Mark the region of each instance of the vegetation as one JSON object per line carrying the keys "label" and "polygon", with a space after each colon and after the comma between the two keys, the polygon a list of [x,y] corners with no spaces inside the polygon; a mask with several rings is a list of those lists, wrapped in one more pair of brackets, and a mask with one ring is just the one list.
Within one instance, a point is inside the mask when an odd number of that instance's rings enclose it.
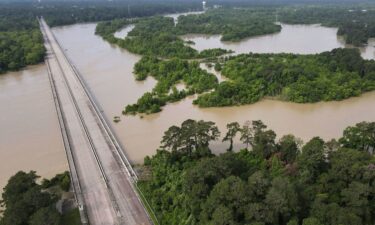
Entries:
{"label": "vegetation", "polygon": [[63,172],[65,173],[58,174],[50,180],[46,179],[43,179],[42,184],[42,188],[45,189],[55,186],[59,186],[63,191],[68,192],[70,187],[71,183],[70,175],[68,171]]}
{"label": "vegetation", "polygon": [[[134,53],[144,55],[157,56],[166,58],[177,57],[186,59],[195,58],[201,58],[214,57],[231,52],[223,49],[212,49],[203,51],[199,54],[196,50],[185,44],[183,40],[176,35],[176,30],[173,19],[174,18],[158,16],[143,19],[131,20],[121,19],[99,23],[96,28],[96,33],[109,42],[120,46]],[[114,32],[119,29],[134,22],[136,26],[130,31],[125,39],[113,37]]]}
{"label": "vegetation", "polygon": [[3,73],[9,70],[16,70],[28,65],[36,64],[43,61],[45,52],[42,35],[39,30],[35,29],[25,31],[14,31],[0,32],[0,73]]}
{"label": "vegetation", "polygon": [[138,183],[154,210],[161,224],[213,224],[218,225],[235,224],[290,225],[296,224],[309,225],[373,225],[375,220],[375,159],[373,154],[375,146],[375,123],[364,122],[345,129],[342,139],[325,142],[320,137],[315,137],[302,146],[300,139],[288,134],[276,141],[276,134],[260,121],[247,122],[241,126],[237,123],[228,124],[228,131],[225,139],[239,135],[244,144],[248,145],[249,149],[243,149],[236,153],[232,151],[216,156],[210,153],[209,143],[219,138],[219,131],[213,122],[187,120],[179,126],[172,126],[166,131],[161,143],[161,149],[152,157],[146,157],[144,163],[152,172],[151,177]]}
{"label": "vegetation", "polygon": [[177,25],[177,29],[180,34],[198,33],[201,34],[221,34],[222,36],[221,41],[238,41],[245,38],[260,35],[275,33],[281,31],[281,26],[274,23],[275,21],[275,8],[253,9],[240,9],[236,8],[234,9],[219,9],[209,10],[203,14],[188,15],[179,17],[179,21]]}
{"label": "vegetation", "polygon": [[[363,24],[371,20],[372,10],[364,12],[360,10],[348,11],[348,6],[335,9],[329,7],[279,8],[274,7],[245,9],[231,8],[209,10],[203,14],[180,16],[176,26],[171,18],[161,17],[154,17],[132,21],[121,19],[98,24],[96,32],[107,40],[127,49],[132,52],[148,56],[135,66],[135,72],[138,80],[145,79],[149,74],[153,76],[159,81],[152,93],[147,93],[140,98],[137,103],[126,107],[124,114],[147,113],[153,113],[161,111],[161,107],[168,102],[177,101],[191,94],[202,93],[214,88],[214,91],[202,94],[193,102],[201,107],[226,106],[248,104],[256,102],[265,97],[275,97],[280,99],[299,103],[340,100],[361,94],[375,89],[375,62],[368,60],[363,60],[357,50],[351,49],[337,49],[319,54],[311,55],[279,54],[251,54],[227,57],[223,63],[215,58],[229,52],[222,49],[211,49],[198,53],[177,36],[183,34],[192,33],[222,34],[223,40],[235,41],[251,36],[276,32],[280,30],[280,26],[273,23],[276,15],[284,22],[291,23],[315,23],[320,22],[327,26],[339,26],[339,33],[345,32],[348,42],[354,38],[350,31],[344,31],[348,26],[348,19],[342,20],[343,16],[334,17],[341,12],[351,13],[350,21],[359,21]],[[181,74],[186,71],[178,71],[181,67],[173,67],[173,73],[163,72],[162,76],[156,75],[165,64],[178,62],[177,58],[184,59],[204,58],[208,61],[213,62],[216,71],[221,71],[223,75],[230,79],[217,85],[213,78],[210,83],[205,83],[206,87],[195,91],[191,89],[180,91],[172,87],[181,81],[186,82],[187,74],[184,79],[174,74]],[[120,39],[113,36],[113,32],[133,22],[135,26],[125,39]],[[139,71],[137,67],[141,67],[147,61],[158,66],[150,66],[144,71]],[[371,29],[370,21],[365,29]]]}
{"label": "vegetation", "polygon": [[38,24],[36,19],[26,14],[19,14],[18,10],[13,10],[0,7],[0,74],[10,70],[17,70],[27,65],[36,64],[44,60],[45,49],[44,48],[42,34],[40,33]]}
{"label": "vegetation", "polygon": [[301,7],[282,10],[280,16],[281,21],[288,23],[299,24],[313,24],[320,23],[325,26],[334,27],[338,27],[338,35],[341,35],[345,37],[346,43],[358,46],[366,44],[369,38],[375,37],[375,9],[371,7],[369,9],[365,8],[344,6],[345,7],[326,7],[318,6],[316,7]]}
{"label": "vegetation", "polygon": [[0,225],[59,225],[65,223],[61,223],[61,215],[56,209],[55,204],[60,197],[56,193],[48,191],[47,188],[51,188],[53,186],[60,186],[64,190],[68,190],[70,185],[70,181],[68,172],[58,175],[50,180],[44,179],[42,185],[37,184],[36,180],[40,177],[36,175],[35,171],[31,171],[28,173],[20,171],[10,178],[3,191],[1,203],[1,207],[5,208],[2,215],[0,218]]}
{"label": "vegetation", "polygon": [[158,14],[194,10],[201,10],[201,3],[197,1],[181,1],[177,2],[166,0],[156,2],[147,0],[135,1],[137,2],[124,0],[112,2],[86,1],[68,2],[52,1],[38,3],[26,2],[16,2],[0,3],[0,74],[10,70],[17,70],[27,65],[36,64],[44,60],[45,51],[42,36],[39,30],[39,26],[36,18],[41,15],[46,19],[49,25],[54,26],[72,24],[82,22],[87,22],[120,18],[141,17],[150,16]]}
{"label": "vegetation", "polygon": [[82,225],[80,216],[79,211],[78,209],[74,209],[62,215],[61,221],[61,225]]}
{"label": "vegetation", "polygon": [[375,60],[364,60],[357,49],[335,49],[331,51],[313,55],[277,54],[244,54],[227,58],[222,67],[222,74],[231,80],[229,81],[221,82],[213,92],[207,93],[200,96],[193,102],[202,107],[223,106],[247,104],[256,102],[266,96],[277,97],[284,100],[300,103],[337,100],[340,100],[361,94],[375,89]]}
{"label": "vegetation", "polygon": [[[136,104],[126,106],[123,114],[148,113],[153,113],[161,111],[161,107],[165,105],[168,102],[174,102],[196,93],[201,93],[215,88],[218,82],[216,77],[203,70],[199,67],[199,63],[195,61],[191,62],[177,58],[173,58],[169,60],[161,60],[155,57],[149,56],[145,56],[138,62],[135,64],[134,71],[137,80],[145,80],[149,75],[155,78],[158,82],[151,93],[147,92],[138,100]],[[176,85],[182,81],[186,86],[186,90],[177,90]]]}

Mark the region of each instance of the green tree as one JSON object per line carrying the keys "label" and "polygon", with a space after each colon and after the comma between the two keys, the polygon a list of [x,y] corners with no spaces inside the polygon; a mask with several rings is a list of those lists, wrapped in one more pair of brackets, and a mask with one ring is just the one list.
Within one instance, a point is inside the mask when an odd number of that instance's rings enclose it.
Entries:
{"label": "green tree", "polygon": [[233,122],[228,124],[227,125],[227,132],[225,136],[222,141],[229,141],[230,143],[230,147],[229,145],[228,151],[232,151],[233,149],[233,140],[236,135],[240,130],[240,126],[238,122]]}
{"label": "green tree", "polygon": [[301,225],[321,225],[320,221],[317,219],[313,217],[309,217],[311,218],[307,218],[303,220],[303,224]]}
{"label": "green tree", "polygon": [[[27,173],[20,171],[10,178],[7,185],[5,186],[4,191],[2,195],[3,199],[2,201],[2,205],[5,209],[3,213],[3,216],[0,220],[0,224],[9,225],[24,225],[29,224],[31,218],[39,209],[52,206],[54,205],[57,199],[49,193],[42,190],[41,186],[36,183],[36,179],[38,178],[34,170]],[[38,217],[44,213],[40,212],[35,216]]]}
{"label": "green tree", "polygon": [[241,135],[240,139],[245,145],[246,143],[246,148],[253,143],[253,130],[251,126],[251,122],[250,121],[246,121],[243,125],[240,130]]}
{"label": "green tree", "polygon": [[272,224],[284,224],[291,219],[293,215],[297,213],[299,209],[298,204],[298,197],[296,193],[296,189],[294,185],[286,178],[280,177],[276,177],[272,182],[272,186],[269,190],[266,196],[265,202],[269,208],[269,216],[268,218]]}
{"label": "green tree", "polygon": [[299,152],[298,146],[297,142],[299,141],[292,135],[284,135],[280,140],[278,144],[278,147],[281,154],[282,160],[286,162],[287,163],[293,163],[295,160]]}
{"label": "green tree", "polygon": [[30,217],[30,221],[29,224],[32,225],[60,225],[61,217],[60,215],[54,207],[44,207],[46,208],[42,208],[37,211]]}
{"label": "green tree", "polygon": [[339,141],[344,147],[356,149],[373,153],[375,148],[375,122],[370,123],[366,122],[362,122],[355,125],[356,126],[351,126],[345,129],[343,133],[343,136]]}
{"label": "green tree", "polygon": [[298,160],[298,164],[300,168],[300,172],[301,176],[303,176],[306,181],[311,182],[315,182],[315,181],[319,175],[327,169],[326,157],[324,153],[324,142],[321,138],[317,137],[314,137],[308,142],[303,146],[301,155],[299,156]]}

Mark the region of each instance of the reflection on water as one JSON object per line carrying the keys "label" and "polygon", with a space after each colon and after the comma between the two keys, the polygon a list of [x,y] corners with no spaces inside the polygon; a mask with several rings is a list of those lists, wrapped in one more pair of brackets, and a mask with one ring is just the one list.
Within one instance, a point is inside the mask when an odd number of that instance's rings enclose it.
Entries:
{"label": "reflection on water", "polygon": [[45,65],[37,65],[18,72],[10,72],[6,74],[0,75],[0,160],[0,191],[6,183],[9,177],[20,170],[36,170],[38,174],[44,177],[50,177],[67,169],[67,163],[61,137],[53,100]]}
{"label": "reflection on water", "polygon": [[[215,108],[202,109],[192,105],[193,97],[166,106],[161,113],[141,117],[137,116],[124,116],[119,124],[115,124],[115,129],[128,154],[133,162],[142,162],[144,156],[154,154],[164,132],[171,125],[180,124],[187,118],[209,120],[216,122],[221,130],[225,133],[225,125],[230,122],[261,119],[280,135],[291,133],[295,134],[305,140],[318,135],[326,139],[340,136],[343,129],[348,126],[364,120],[375,121],[375,91],[358,98],[353,98],[339,102],[326,102],[314,104],[299,104],[269,100],[265,100],[251,105],[237,107]],[[67,52],[84,76],[105,112],[109,118],[119,114],[126,104],[134,103],[144,92],[152,89],[155,84],[154,80],[150,78],[143,83],[136,82],[132,73],[134,64],[139,60],[140,56],[132,54],[123,49],[109,44],[94,34],[95,24],[85,24],[63,27],[54,29],[56,36],[68,50]],[[233,50],[248,52],[256,48],[258,52],[280,52],[288,49],[292,52],[303,53],[315,53],[343,46],[336,37],[336,29],[321,27],[317,25],[301,26],[284,25],[284,31],[279,34],[258,37],[253,40],[249,39],[243,42],[229,44]],[[205,44],[196,43],[196,47],[221,47],[215,44],[218,39],[205,39]],[[218,142],[213,144],[218,146],[219,151],[224,151],[227,146]],[[308,41],[303,42],[304,34]],[[273,42],[267,44],[264,39]]]}

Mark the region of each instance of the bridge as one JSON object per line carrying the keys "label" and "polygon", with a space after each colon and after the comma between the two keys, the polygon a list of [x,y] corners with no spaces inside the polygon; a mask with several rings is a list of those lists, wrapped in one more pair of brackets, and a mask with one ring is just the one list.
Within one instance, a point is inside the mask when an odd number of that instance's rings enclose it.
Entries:
{"label": "bridge", "polygon": [[136,186],[137,176],[122,149],[96,102],[78,71],[69,60],[64,51],[42,17],[39,22],[47,52],[45,60],[60,126],[62,136],[71,174],[72,184],[83,224],[100,225],[122,224],[139,225],[148,225],[153,224],[141,200]]}

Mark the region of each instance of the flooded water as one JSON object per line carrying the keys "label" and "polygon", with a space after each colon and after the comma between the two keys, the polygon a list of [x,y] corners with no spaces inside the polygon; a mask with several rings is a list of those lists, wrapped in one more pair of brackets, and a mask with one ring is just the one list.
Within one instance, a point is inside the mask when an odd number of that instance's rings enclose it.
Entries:
{"label": "flooded water", "polygon": [[[331,50],[335,48],[352,47],[346,45],[342,37],[338,37],[336,28],[323,27],[319,25],[295,25],[281,24],[282,28],[281,32],[273,34],[254,37],[245,39],[239,42],[224,42],[220,41],[221,35],[190,34],[182,36],[183,39],[187,41],[192,41],[196,44],[190,46],[200,51],[212,48],[220,48],[232,50],[237,54],[253,52],[254,53],[285,53],[308,54],[318,53]],[[370,40],[368,47],[359,48],[363,57],[367,59],[375,58],[375,40]]]}
{"label": "flooded water", "polygon": [[[315,136],[320,136],[327,140],[341,135],[343,129],[348,126],[364,120],[375,121],[375,92],[371,92],[360,97],[338,102],[326,102],[314,104],[299,104],[270,100],[264,100],[255,104],[237,107],[213,108],[202,109],[192,105],[193,97],[166,106],[161,113],[141,117],[137,116],[121,116],[121,122],[113,125],[131,160],[136,163],[141,163],[145,156],[154,154],[159,145],[163,132],[172,125],[180,124],[188,118],[215,121],[223,133],[225,130],[225,125],[230,122],[261,119],[280,136],[286,134],[292,133],[306,141]],[[108,118],[119,115],[125,105],[135,102],[144,92],[152,89],[155,84],[154,79],[149,79],[142,83],[136,82],[132,73],[133,65],[141,58],[116,46],[111,45],[94,35],[95,24],[82,24],[53,29],[56,35],[66,49],[68,54],[82,73]],[[201,43],[194,39],[196,48],[202,48],[230,46],[234,50],[241,52],[255,51],[260,52],[281,52],[285,51],[297,53],[316,53],[344,46],[336,36],[336,29],[321,27],[317,25],[308,26],[292,25],[283,25],[284,31],[278,34],[247,39],[243,42],[224,44],[217,39],[202,39],[206,43]],[[228,146],[218,142],[214,144],[218,152],[224,151]],[[202,68],[212,71],[214,70],[202,64]],[[225,79],[216,74],[221,81]],[[302,40],[307,37],[307,41]],[[219,42],[221,46],[215,44]]]}
{"label": "flooded water", "polygon": [[46,67],[43,65],[29,67],[19,72],[10,72],[6,74],[0,75],[0,161],[0,193],[10,176],[14,175],[17,171],[22,170],[27,171],[32,170],[36,170],[38,175],[49,178],[57,173],[61,172],[68,169],[65,153],[62,142],[57,118],[50,88]]}
{"label": "flooded water", "polygon": [[136,25],[131,24],[127,26],[114,33],[114,35],[116,38],[120,38],[121,39],[125,38],[128,34],[135,26]]}
{"label": "flooded water", "polygon": [[175,25],[178,23],[178,17],[181,16],[192,15],[197,14],[201,14],[205,12],[206,11],[194,11],[192,12],[176,13],[170,14],[166,14],[163,16],[167,17],[169,17],[173,18]]}
{"label": "flooded water", "polygon": [[[237,107],[213,108],[202,109],[192,105],[193,97],[166,106],[161,113],[145,116],[121,116],[121,122],[113,125],[118,136],[131,160],[135,163],[142,163],[144,157],[155,153],[164,131],[172,125],[180,124],[188,118],[215,121],[222,132],[225,132],[225,125],[230,122],[261,119],[280,136],[285,134],[292,133],[306,141],[315,136],[320,136],[327,140],[340,136],[344,128],[361,121],[375,121],[375,91],[358,97],[338,102],[325,102],[313,104],[298,104],[265,99],[255,104]],[[4,185],[8,178],[19,170],[35,170],[45,178],[68,169],[58,125],[45,66],[40,64],[22,71],[0,75],[0,127],[0,188]],[[144,92],[152,90],[156,83],[151,77],[141,83],[134,80],[133,66],[141,57],[104,41],[100,37],[95,35],[95,24],[78,24],[53,29],[54,33],[84,77],[101,106],[105,114],[110,120],[115,116],[120,115],[125,105],[135,102]],[[221,47],[234,50],[238,53],[251,52],[289,52],[305,54],[325,51],[345,46],[344,42],[336,36],[336,29],[321,27],[317,25],[283,25],[283,29],[280,33],[247,39],[237,43],[220,42],[220,36],[189,35],[183,38],[195,41],[194,47],[200,50],[208,48]],[[374,58],[375,41],[371,40],[369,45],[361,50],[363,58]],[[218,153],[224,151],[228,146],[217,142],[213,144]],[[129,26],[115,35],[123,38],[133,28]],[[214,73],[213,68],[208,68],[202,63],[201,67]],[[220,82],[226,79],[216,74]],[[185,85],[179,84],[177,88],[182,89]]]}

